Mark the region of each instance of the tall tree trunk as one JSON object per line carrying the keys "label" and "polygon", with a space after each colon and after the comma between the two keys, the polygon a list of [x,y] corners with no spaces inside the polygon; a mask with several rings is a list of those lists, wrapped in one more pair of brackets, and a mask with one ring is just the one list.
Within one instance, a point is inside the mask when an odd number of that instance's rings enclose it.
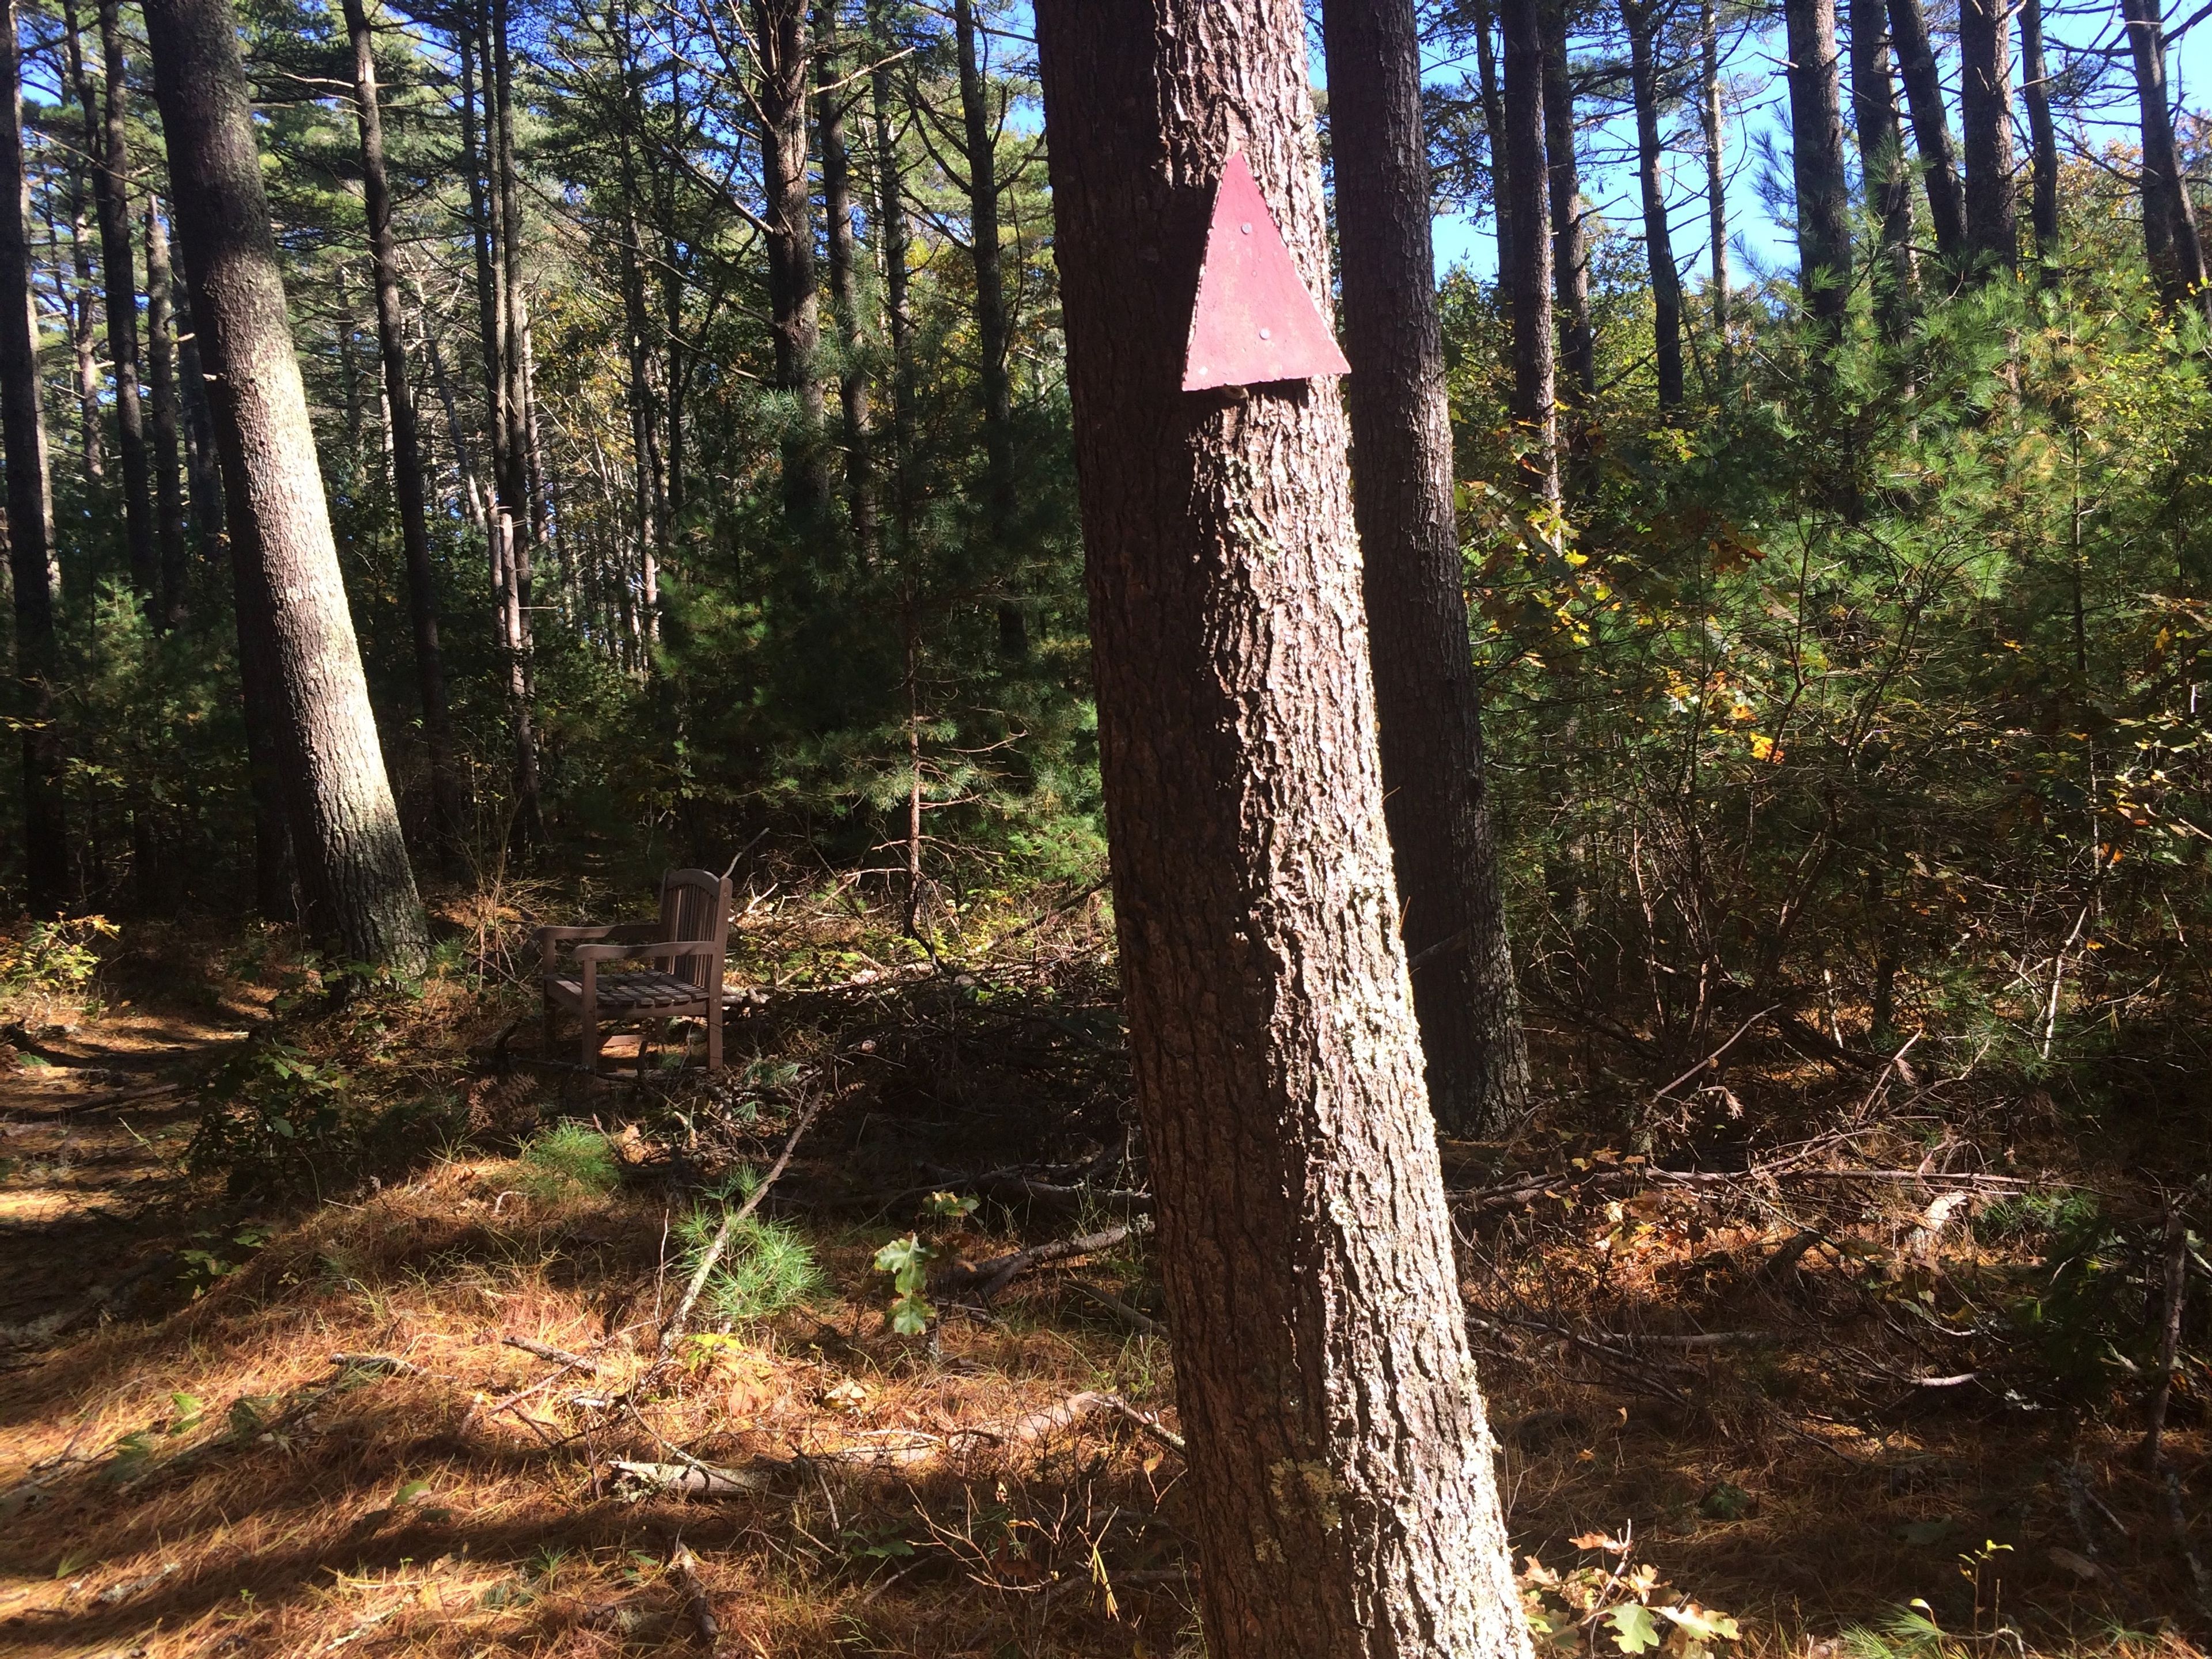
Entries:
{"label": "tall tree trunk", "polygon": [[1785,0],[1789,60],[1788,83],[1791,123],[1801,292],[1805,308],[1832,340],[1840,331],[1849,302],[1853,264],[1841,118],[1834,0]]}
{"label": "tall tree trunk", "polygon": [[1510,324],[1510,297],[1504,273],[1514,268],[1512,252],[1511,191],[1508,183],[1507,130],[1497,52],[1492,35],[1496,21],[1491,0],[1469,0],[1476,46],[1479,92],[1482,105],[1489,155],[1492,209],[1495,223],[1499,279],[1497,288],[1498,302]]}
{"label": "tall tree trunk", "polygon": [[2121,0],[2137,88],[2142,143],[2142,218],[2148,260],[2161,294],[2169,304],[2178,304],[2206,284],[2206,265],[2191,203],[2177,151],[2167,88],[2164,32],[2159,0]]}
{"label": "tall tree trunk", "polygon": [[1503,284],[1510,296],[1514,370],[1513,416],[1526,429],[1522,471],[1532,490],[1550,502],[1559,499],[1552,304],[1552,248],[1545,198],[1547,173],[1542,113],[1543,46],[1538,0],[1502,0],[1500,12],[1504,49],[1505,177],[1515,232],[1510,242],[1511,265],[1504,270]]}
{"label": "tall tree trunk", "polygon": [[1570,74],[1567,0],[1539,0],[1538,13],[1543,33],[1542,90],[1555,319],[1559,331],[1558,374],[1565,380],[1559,395],[1571,404],[1586,405],[1595,398],[1597,380],[1589,300],[1589,268],[1577,163],[1574,93]]}
{"label": "tall tree trunk", "polygon": [[838,45],[838,0],[821,0],[816,9],[820,53],[817,77],[824,88],[817,96],[817,114],[827,234],[830,289],[841,349],[840,390],[846,460],[846,495],[855,541],[865,562],[874,563],[878,539],[866,342],[861,313],[850,161],[844,126],[849,96],[840,85],[845,60]]}
{"label": "tall tree trunk", "polygon": [[2014,198],[2010,71],[2009,0],[1960,0],[1960,101],[1967,242],[1970,260],[1981,270],[2015,271],[2019,261]]}
{"label": "tall tree trunk", "polygon": [[179,393],[177,383],[173,279],[167,229],[159,202],[149,195],[145,215],[148,363],[151,410],[152,455],[160,560],[162,613],[169,627],[184,622],[188,610],[189,562],[184,528],[184,496],[181,463]]}
{"label": "tall tree trunk", "polygon": [[1885,0],[1850,0],[1850,56],[1853,109],[1869,207],[1878,225],[1878,252],[1872,277],[1876,317],[1887,337],[1900,338],[1910,310],[1913,277],[1911,192],[1897,107]]}
{"label": "tall tree trunk", "polygon": [[913,326],[909,297],[909,229],[895,124],[896,102],[890,58],[892,51],[884,0],[870,0],[870,48],[877,61],[871,72],[871,109],[872,124],[877,258],[884,286],[886,340],[890,357],[893,518],[903,544],[912,531],[916,506],[913,476],[915,397]]}
{"label": "tall tree trunk", "polygon": [[1729,275],[1724,116],[1717,27],[1714,0],[1700,0],[1700,118],[1706,171],[1711,267],[1709,302],[1716,342],[1716,357],[1720,383],[1724,389],[1733,380],[1733,359],[1729,332]]}
{"label": "tall tree trunk", "polygon": [[825,404],[817,368],[819,333],[819,307],[809,174],[808,105],[811,90],[805,0],[751,0],[759,73],[754,96],[761,125],[769,286],[777,388],[793,397],[797,417],[783,447],[783,484],[787,521],[798,531],[819,524],[827,510],[830,492],[821,441]]}
{"label": "tall tree trunk", "polygon": [[106,478],[106,445],[95,330],[95,281],[91,251],[94,234],[87,214],[88,175],[93,159],[103,152],[103,130],[87,70],[81,29],[74,0],[62,0],[69,92],[79,104],[83,136],[80,154],[70,158],[71,250],[76,292],[71,323],[82,429],[82,462],[87,480],[97,485]]}
{"label": "tall tree trunk", "polygon": [[353,53],[356,117],[362,164],[365,204],[395,491],[400,517],[418,690],[434,815],[434,844],[441,861],[454,856],[462,829],[462,812],[438,623],[436,580],[431,554],[421,441],[408,374],[398,264],[373,37],[363,0],[343,0],[343,10]]}
{"label": "tall tree trunk", "polygon": [[1435,287],[1428,168],[1420,105],[1419,37],[1412,0],[1328,0],[1323,7],[1348,357],[1354,369],[1346,393],[1354,448],[1354,507],[1361,545],[1388,823],[1431,1106],[1443,1133],[1474,1138],[1495,1133],[1525,1108],[1529,1082],[1505,921],[1495,829],[1485,784],[1480,716],[1454,498],[1452,437]]}
{"label": "tall tree trunk", "polygon": [[173,161],[179,237],[192,284],[231,508],[233,549],[267,644],[283,718],[276,745],[285,778],[289,817],[312,925],[353,960],[416,972],[428,960],[428,932],[394,806],[339,570],[301,379],[294,352],[235,24],[228,0],[151,0],[146,9],[159,102]]}
{"label": "tall tree trunk", "polygon": [[[635,18],[627,3],[616,15],[623,89],[618,134],[623,219],[621,272],[628,367],[627,399],[635,483],[633,523],[644,587],[653,589],[656,561],[667,537],[665,481],[659,453],[658,418],[652,382],[653,368],[643,240],[644,227],[638,210],[642,194],[635,154],[646,131],[642,89],[634,48]],[[654,607],[648,601],[645,620],[647,637],[658,637]]]}
{"label": "tall tree trunk", "polygon": [[132,584],[142,601],[151,606],[157,598],[159,568],[151,501],[151,479],[140,380],[135,265],[130,208],[130,160],[127,138],[128,93],[125,46],[120,23],[120,0],[99,0],[98,15],[105,64],[102,146],[94,175],[106,288],[107,341],[114,380],[118,447],[124,490],[124,515]]}
{"label": "tall tree trunk", "polygon": [[2041,0],[2021,0],[2020,13],[2022,59],[2022,91],[2027,112],[2031,143],[2033,183],[2031,216],[2038,258],[2048,264],[2056,262],[2060,255],[2058,216],[2058,160],[2043,33]]}
{"label": "tall tree trunk", "polygon": [[173,256],[172,302],[177,325],[179,406],[183,416],[193,541],[202,558],[216,557],[228,532],[211,410],[194,325],[189,284]]}
{"label": "tall tree trunk", "polygon": [[1043,0],[1036,12],[1085,538],[1102,759],[1136,1091],[1151,1155],[1181,1407],[1190,1445],[1206,1650],[1218,1659],[1521,1659],[1528,1650],[1494,1487],[1493,1449],[1474,1381],[1389,866],[1340,392],[1328,381],[1194,396],[1177,389],[1213,185],[1229,151],[1242,147],[1313,293],[1328,293],[1322,189],[1314,158],[1304,14],[1296,0]]}
{"label": "tall tree trunk", "polygon": [[1922,0],[1887,0],[1891,33],[1906,94],[1906,100],[1939,258],[1955,270],[1966,257],[1966,213],[1951,140],[1940,71],[1934,53]]}
{"label": "tall tree trunk", "polygon": [[504,491],[507,477],[507,434],[502,345],[505,331],[505,302],[495,245],[495,207],[481,133],[478,94],[481,86],[483,109],[488,112],[493,102],[489,52],[482,3],[464,13],[465,21],[457,44],[460,73],[459,131],[462,164],[467,179],[487,430],[495,493]]}
{"label": "tall tree trunk", "polygon": [[1620,10],[1630,46],[1630,78],[1638,137],[1638,174],[1648,267],[1655,305],[1655,337],[1659,406],[1663,415],[1679,413],[1686,402],[1681,332],[1681,289],[1672,246],[1661,163],[1660,94],[1656,58],[1656,15],[1650,0],[1620,0]]}
{"label": "tall tree trunk", "polygon": [[39,371],[32,251],[27,224],[29,193],[22,122],[21,78],[15,0],[0,0],[0,444],[6,459],[5,521],[13,605],[16,719],[20,722],[25,881],[27,908],[39,918],[58,915],[69,902],[69,850],[60,738],[54,720],[51,681],[55,667],[53,524]]}

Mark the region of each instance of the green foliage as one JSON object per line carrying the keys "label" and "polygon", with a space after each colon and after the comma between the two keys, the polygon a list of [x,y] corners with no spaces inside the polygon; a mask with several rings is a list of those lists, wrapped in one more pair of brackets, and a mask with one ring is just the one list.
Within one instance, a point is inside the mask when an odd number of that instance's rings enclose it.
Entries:
{"label": "green foliage", "polygon": [[0,937],[0,994],[27,992],[52,995],[80,990],[89,981],[100,963],[97,940],[116,935],[117,927],[103,916],[91,915],[54,921],[31,921],[17,933]]}
{"label": "green foliage", "polygon": [[872,1260],[875,1271],[890,1275],[896,1296],[886,1314],[892,1330],[903,1336],[923,1334],[935,1312],[925,1297],[930,1266],[940,1252],[912,1233],[880,1248]]}
{"label": "green foliage", "polygon": [[333,1180],[351,1181],[416,1161],[457,1139],[464,1124],[454,1102],[439,1095],[382,1101],[361,1087],[358,1078],[342,1066],[316,1060],[281,1037],[264,1036],[250,1040],[228,1058],[203,1089],[203,1114],[186,1153],[186,1166],[195,1176],[223,1176],[233,1194],[271,1196],[321,1188]]}
{"label": "green foliage", "polygon": [[[795,1228],[753,1215],[736,1224],[722,1256],[702,1291],[701,1304],[716,1320],[739,1326],[764,1322],[812,1299],[824,1291],[828,1284],[808,1244]],[[742,1200],[744,1187],[725,1191],[714,1201],[694,1208],[676,1224],[675,1234],[684,1252],[679,1261],[683,1273],[694,1273],[728,1211],[732,1193]]]}
{"label": "green foliage", "polygon": [[609,1138],[601,1132],[572,1121],[562,1121],[538,1133],[524,1146],[513,1178],[520,1188],[539,1200],[553,1200],[577,1191],[602,1197],[619,1185],[622,1164]]}

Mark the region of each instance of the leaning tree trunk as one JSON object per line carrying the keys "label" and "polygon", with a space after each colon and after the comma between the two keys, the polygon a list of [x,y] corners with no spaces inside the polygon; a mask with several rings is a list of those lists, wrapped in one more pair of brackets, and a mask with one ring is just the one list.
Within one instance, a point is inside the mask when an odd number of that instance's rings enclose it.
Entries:
{"label": "leaning tree trunk", "polygon": [[838,51],[837,0],[825,0],[817,7],[817,33],[820,44],[817,118],[819,131],[830,296],[840,345],[840,395],[846,456],[846,495],[855,544],[864,562],[873,563],[878,554],[878,535],[866,342],[861,313],[859,262],[854,234],[852,169],[844,124],[850,97],[840,84],[843,59]]}
{"label": "leaning tree trunk", "polygon": [[1324,14],[1350,379],[1348,400],[1355,449],[1354,506],[1362,551],[1388,821],[1431,1108],[1443,1133],[1473,1138],[1496,1133],[1525,1106],[1529,1081],[1504,915],[1496,834],[1484,778],[1480,716],[1455,505],[1452,438],[1435,287],[1427,164],[1420,106],[1419,34],[1412,0],[1326,0]]}
{"label": "leaning tree trunk", "polygon": [[132,584],[143,603],[154,606],[159,587],[159,566],[151,500],[151,476],[140,378],[135,268],[130,207],[131,165],[127,137],[128,91],[119,0],[99,0],[98,16],[105,63],[102,145],[94,173],[104,276],[108,345],[114,380],[118,451],[123,481],[125,522]]}
{"label": "leaning tree trunk", "polygon": [[1878,225],[1878,247],[1873,277],[1875,312],[1885,335],[1893,339],[1901,337],[1910,308],[1914,270],[1911,243],[1912,210],[1910,175],[1903,151],[1884,0],[1850,0],[1850,55],[1853,107],[1869,207]]}
{"label": "leaning tree trunk", "polygon": [[2206,267],[2193,210],[2177,151],[2167,88],[2164,33],[2159,0],[2121,0],[2137,86],[2142,139],[2142,219],[2148,262],[2162,295],[2168,304],[2179,304],[2206,283]]}
{"label": "leaning tree trunk", "polygon": [[2018,261],[2016,217],[2014,201],[2008,0],[1960,0],[1959,16],[1960,53],[1960,101],[1967,244],[1970,264],[1983,273],[2016,270]]}
{"label": "leaning tree trunk", "polygon": [[1922,0],[1887,0],[1893,43],[1902,76],[1939,259],[1955,269],[1966,255],[1966,216],[1951,140],[1940,71],[1933,51]]}
{"label": "leaning tree trunk", "polygon": [[1217,1659],[1519,1659],[1528,1651],[1493,1480],[1494,1450],[1474,1384],[1391,883],[1340,389],[1328,380],[1184,394],[1182,359],[1215,185],[1228,155],[1240,149],[1279,218],[1310,294],[1328,292],[1322,188],[1314,155],[1303,8],[1294,0],[1042,0],[1036,14],[1085,532],[1102,763],[1137,1097],[1150,1150],[1180,1405],[1190,1445],[1206,1648]]}
{"label": "leaning tree trunk", "polygon": [[1567,0],[1540,0],[1539,18],[1543,32],[1543,106],[1548,202],[1553,242],[1553,276],[1555,318],[1559,334],[1558,371],[1566,382],[1560,393],[1573,404],[1586,406],[1595,398],[1597,381],[1589,295],[1589,263],[1578,172],[1573,86],[1569,70]]}
{"label": "leaning tree trunk", "polygon": [[22,124],[21,64],[15,0],[0,0],[0,441],[6,459],[6,527],[13,600],[15,674],[20,692],[15,716],[20,723],[27,908],[37,917],[58,916],[67,906],[69,854],[61,744],[53,716],[51,678],[56,667],[52,515],[37,351],[32,251],[27,225],[29,195]]}
{"label": "leaning tree trunk", "polygon": [[2058,158],[2044,40],[2041,0],[2021,0],[2020,16],[2022,61],[2022,92],[2027,112],[2032,156],[2032,222],[2038,258],[2046,264],[2055,264],[2060,256],[2058,215]]}
{"label": "leaning tree trunk", "polygon": [[176,627],[185,621],[189,602],[189,566],[184,525],[180,402],[177,381],[173,275],[165,222],[158,202],[149,196],[145,214],[147,275],[147,352],[151,410],[152,456],[160,559],[162,615],[167,626]]}
{"label": "leaning tree trunk", "polygon": [[282,720],[275,744],[283,769],[290,827],[312,925],[353,960],[415,972],[428,960],[428,930],[402,838],[340,574],[301,379],[294,350],[235,24],[228,0],[149,0],[146,9],[160,106],[172,158],[179,243],[193,282],[195,308],[231,508],[232,545],[269,650]]}
{"label": "leaning tree trunk", "polygon": [[1840,106],[1834,0],[1785,0],[1789,58],[1788,85],[1791,121],[1801,294],[1806,309],[1831,342],[1839,334],[1848,306],[1853,265]]}
{"label": "leaning tree trunk", "polygon": [[395,492],[400,516],[419,700],[421,703],[434,817],[434,845],[441,860],[452,858],[462,831],[462,814],[437,617],[436,582],[431,552],[422,448],[407,367],[394,231],[372,33],[362,0],[343,0],[343,10],[353,52],[356,115],[363,170],[364,196]]}
{"label": "leaning tree trunk", "polygon": [[819,304],[810,185],[807,107],[811,87],[805,0],[752,0],[751,11],[759,72],[753,99],[759,115],[769,295],[776,388],[793,398],[797,413],[782,447],[783,489],[787,521],[798,532],[819,525],[828,508],[831,491],[822,449],[824,399],[817,369],[819,334]]}
{"label": "leaning tree trunk", "polygon": [[1523,473],[1534,491],[1553,503],[1559,499],[1550,238],[1546,203],[1547,167],[1542,113],[1543,49],[1538,0],[1501,0],[1500,11],[1504,53],[1505,185],[1510,193],[1511,222],[1510,265],[1502,270],[1502,284],[1510,297],[1514,370],[1513,416],[1526,431]]}
{"label": "leaning tree trunk", "polygon": [[1620,10],[1630,46],[1630,80],[1638,137],[1638,175],[1648,268],[1655,304],[1655,338],[1659,407],[1663,415],[1679,414],[1686,402],[1681,335],[1681,289],[1671,241],[1661,160],[1660,102],[1655,39],[1658,24],[1655,7],[1645,0],[1621,0]]}

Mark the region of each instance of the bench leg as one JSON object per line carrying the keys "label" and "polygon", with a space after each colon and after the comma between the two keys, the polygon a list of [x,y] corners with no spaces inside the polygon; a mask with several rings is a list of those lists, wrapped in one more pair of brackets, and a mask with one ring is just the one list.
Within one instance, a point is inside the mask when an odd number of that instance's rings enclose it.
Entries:
{"label": "bench leg", "polygon": [[586,1073],[596,1075],[598,1071],[599,1044],[595,1001],[586,1000],[581,1008],[581,1061]]}
{"label": "bench leg", "polygon": [[716,1073],[723,1068],[723,1011],[719,995],[710,998],[707,1018],[707,1069],[709,1073]]}

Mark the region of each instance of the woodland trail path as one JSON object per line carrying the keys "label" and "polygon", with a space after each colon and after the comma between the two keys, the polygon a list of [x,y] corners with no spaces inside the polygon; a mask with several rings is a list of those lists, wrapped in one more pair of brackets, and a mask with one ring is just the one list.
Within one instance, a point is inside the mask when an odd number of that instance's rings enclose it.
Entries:
{"label": "woodland trail path", "polygon": [[188,1222],[180,1166],[199,1112],[196,1085],[244,1036],[261,1012],[247,1002],[203,997],[189,1002],[158,993],[110,1004],[89,1018],[72,1011],[56,1024],[27,1019],[0,1033],[0,1252],[9,1265],[0,1275],[0,1368],[14,1368],[139,1287],[169,1256],[159,1245],[176,1242]]}

